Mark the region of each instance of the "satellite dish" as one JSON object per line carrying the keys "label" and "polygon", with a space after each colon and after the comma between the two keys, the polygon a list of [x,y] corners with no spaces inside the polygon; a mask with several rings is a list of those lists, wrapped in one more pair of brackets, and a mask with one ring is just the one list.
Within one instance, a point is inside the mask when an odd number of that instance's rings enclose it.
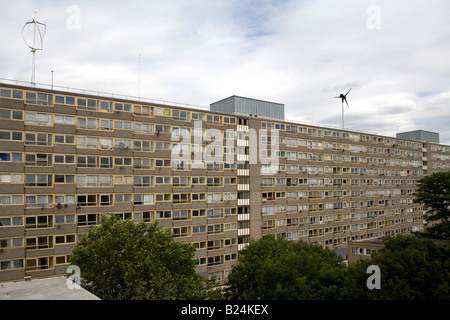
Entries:
{"label": "satellite dish", "polygon": [[118,145],[118,150],[121,151],[125,148],[125,144],[122,142],[121,141]]}
{"label": "satellite dish", "polygon": [[[35,54],[37,50],[43,50],[43,39],[45,35],[46,29],[46,24],[38,21],[33,17],[31,21],[26,22],[22,29],[22,36],[25,43],[31,50],[32,56],[32,68],[31,83],[34,87],[35,83]],[[32,31],[30,28],[28,27],[32,27]]]}

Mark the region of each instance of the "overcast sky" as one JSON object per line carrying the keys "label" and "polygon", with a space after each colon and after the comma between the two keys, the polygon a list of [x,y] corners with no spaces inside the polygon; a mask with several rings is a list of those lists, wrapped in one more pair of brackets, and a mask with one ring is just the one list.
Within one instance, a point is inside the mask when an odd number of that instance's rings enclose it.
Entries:
{"label": "overcast sky", "polygon": [[[157,99],[204,106],[232,95],[238,95],[285,104],[286,119],[341,128],[341,101],[333,97],[352,89],[347,98],[350,107],[345,107],[345,128],[395,137],[395,133],[420,129],[439,132],[441,144],[450,144],[450,0],[415,1],[343,0],[304,0],[264,1],[236,0],[56,1],[0,0],[0,78],[31,81],[31,55],[22,38],[22,27],[37,12],[36,19],[47,24],[43,52],[36,52],[36,83],[51,84],[53,69],[54,85]],[[30,40],[29,28],[25,28],[25,38]]]}

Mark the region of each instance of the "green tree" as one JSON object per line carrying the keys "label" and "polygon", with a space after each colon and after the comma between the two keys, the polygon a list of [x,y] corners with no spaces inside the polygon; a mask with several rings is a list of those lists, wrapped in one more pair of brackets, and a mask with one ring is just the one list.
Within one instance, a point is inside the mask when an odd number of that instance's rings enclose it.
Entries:
{"label": "green tree", "polygon": [[[385,241],[385,247],[377,252],[373,253],[371,259],[361,260],[354,264],[350,264],[341,298],[346,299],[410,300],[427,300],[450,299],[450,245],[437,244],[434,240],[423,238],[418,238],[412,235],[398,235]],[[381,288],[369,290],[366,284],[369,275],[366,271],[370,265],[377,265],[380,269]]]}
{"label": "green tree", "polygon": [[239,263],[233,267],[228,279],[228,288],[231,299],[333,299],[339,296],[339,292],[345,272],[345,266],[341,263],[342,259],[334,252],[316,245],[309,244],[303,241],[295,242],[282,239],[276,239],[272,236],[265,236],[261,239],[251,242],[240,254]]}
{"label": "green tree", "polygon": [[422,178],[418,182],[418,188],[415,194],[416,198],[415,201],[423,204],[428,210],[428,214],[426,218],[427,221],[436,224],[427,229],[426,235],[438,238],[450,239],[450,172],[438,172]]}
{"label": "green tree", "polygon": [[158,227],[157,223],[147,224],[143,222],[136,224],[130,220],[122,220],[117,215],[103,216],[100,225],[82,237],[81,241],[73,250],[70,263],[80,268],[83,286],[102,299],[126,300],[141,299],[151,300],[192,299],[203,299],[208,297],[208,288],[203,277],[194,273],[197,262],[194,258],[195,248],[190,244],[173,241],[173,235],[166,229]]}

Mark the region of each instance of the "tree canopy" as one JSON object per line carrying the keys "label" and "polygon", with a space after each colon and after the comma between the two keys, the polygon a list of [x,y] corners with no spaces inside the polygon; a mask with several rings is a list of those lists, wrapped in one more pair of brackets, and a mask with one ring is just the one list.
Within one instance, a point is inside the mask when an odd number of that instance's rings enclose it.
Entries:
{"label": "tree canopy", "polygon": [[438,172],[422,178],[418,182],[418,188],[415,194],[416,196],[416,202],[422,203],[427,208],[428,212],[426,219],[429,222],[433,223],[434,225],[427,229],[427,234],[434,237],[439,238],[450,239],[450,172]]}
{"label": "tree canopy", "polygon": [[[384,243],[384,248],[377,252],[373,253],[371,259],[361,260],[354,264],[350,264],[341,297],[345,299],[409,300],[450,300],[450,244],[440,244],[433,240],[425,238],[419,238],[412,235],[398,235],[387,239]],[[370,275],[366,273],[369,265],[377,265],[380,269],[381,289],[368,290],[365,283]]]}
{"label": "tree canopy", "polygon": [[[450,245],[437,244],[434,240],[412,236],[399,235],[385,240],[385,247],[372,255],[371,259],[361,260],[347,267],[342,263],[342,259],[330,250],[301,241],[297,243],[268,236],[252,242],[241,252],[240,261],[232,270],[228,278],[229,292],[232,299],[274,299],[317,300],[321,299],[332,300],[401,300],[450,299]],[[381,289],[370,289],[366,283],[371,275],[367,270],[370,265],[379,266]]]}
{"label": "tree canopy", "polygon": [[337,294],[345,268],[340,257],[335,252],[316,245],[309,244],[303,241],[295,242],[282,239],[276,239],[272,236],[267,236],[252,242],[240,253],[239,262],[232,270],[228,279],[230,295],[234,299],[333,299]]}
{"label": "tree canopy", "polygon": [[123,220],[115,215],[102,217],[100,225],[82,237],[81,242],[72,250],[71,265],[77,265],[80,269],[83,286],[102,299],[132,300],[137,299],[155,300],[186,299],[202,299],[206,297],[207,293],[204,286],[205,278],[195,273],[195,267],[198,262],[194,259],[195,249],[191,244],[173,241],[173,237],[169,230],[158,227],[157,223],[147,224],[143,222],[136,224],[130,220]]}

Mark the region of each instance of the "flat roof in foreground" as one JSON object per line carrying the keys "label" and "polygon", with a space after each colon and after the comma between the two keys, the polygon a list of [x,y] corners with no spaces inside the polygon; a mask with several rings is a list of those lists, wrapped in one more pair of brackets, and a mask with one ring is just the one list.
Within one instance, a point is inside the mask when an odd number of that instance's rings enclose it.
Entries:
{"label": "flat roof in foreground", "polygon": [[0,300],[100,300],[100,299],[83,288],[77,289],[69,289],[67,285],[67,277],[63,276],[58,277],[54,277],[38,279],[34,279],[26,281],[9,282],[0,284]]}

